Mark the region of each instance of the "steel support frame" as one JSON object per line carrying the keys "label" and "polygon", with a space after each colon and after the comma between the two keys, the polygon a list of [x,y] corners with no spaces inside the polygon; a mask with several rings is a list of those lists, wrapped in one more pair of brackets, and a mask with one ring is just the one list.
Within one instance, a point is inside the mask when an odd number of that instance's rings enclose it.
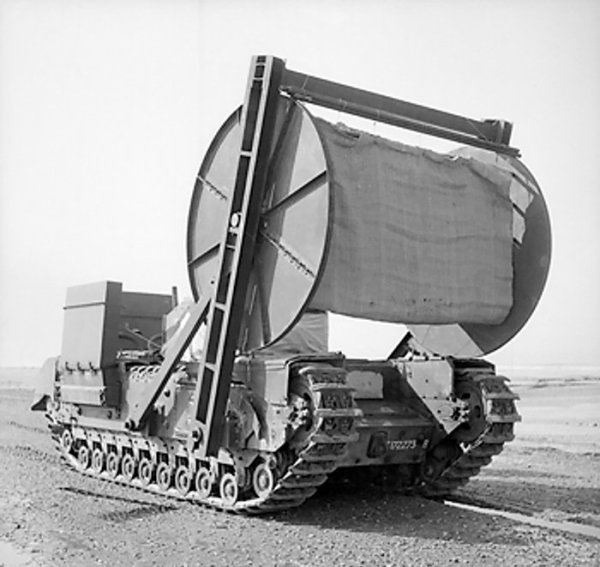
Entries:
{"label": "steel support frame", "polygon": [[232,372],[242,323],[247,290],[254,254],[254,249],[259,226],[262,198],[267,178],[269,159],[273,143],[278,104],[280,82],[285,68],[283,60],[265,56],[253,57],[241,120],[242,139],[235,183],[229,201],[228,221],[219,251],[219,269],[207,323],[207,331],[196,392],[196,431],[199,451],[202,456],[215,455],[221,445],[223,428]]}
{"label": "steel support frame", "polygon": [[281,91],[298,100],[376,121],[473,146],[491,150],[502,154],[518,156],[519,150],[509,146],[512,129],[512,124],[502,120],[476,120],[408,102],[286,69],[282,82]]}

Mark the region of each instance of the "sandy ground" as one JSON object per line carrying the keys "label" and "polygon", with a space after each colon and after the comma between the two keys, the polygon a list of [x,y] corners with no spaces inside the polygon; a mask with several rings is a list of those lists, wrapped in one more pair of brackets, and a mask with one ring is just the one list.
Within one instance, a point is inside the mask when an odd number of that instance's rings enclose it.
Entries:
{"label": "sandy ground", "polygon": [[[519,408],[524,420],[517,428],[518,437],[494,462],[457,494],[457,501],[515,512],[550,524],[539,526],[413,497],[364,490],[358,493],[327,491],[319,494],[299,509],[277,515],[250,518],[227,514],[89,479],[62,467],[51,444],[42,414],[28,412],[31,391],[18,389],[19,375],[0,375],[0,566],[44,565],[71,566],[90,565],[258,565],[290,567],[348,565],[397,566],[478,565],[600,565],[600,379],[518,381],[515,388],[522,397]],[[562,522],[592,530],[587,536],[559,529]]]}

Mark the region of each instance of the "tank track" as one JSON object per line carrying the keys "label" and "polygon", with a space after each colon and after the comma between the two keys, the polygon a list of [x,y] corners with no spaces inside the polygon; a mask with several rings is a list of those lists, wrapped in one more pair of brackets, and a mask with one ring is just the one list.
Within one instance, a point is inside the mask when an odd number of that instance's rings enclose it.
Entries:
{"label": "tank track", "polygon": [[[301,368],[298,372],[310,389],[313,407],[310,431],[299,447],[293,450],[286,446],[276,453],[277,465],[271,488],[259,497],[249,489],[240,492],[240,499],[233,502],[219,490],[219,482],[210,495],[202,497],[192,481],[190,491],[185,493],[173,487],[172,473],[166,486],[160,487],[155,474],[147,485],[138,478],[139,471],[128,477],[123,470],[121,458],[116,473],[111,474],[106,470],[109,451],[122,447],[126,451],[135,444],[145,452],[151,452],[151,447],[143,447],[144,443],[149,444],[145,438],[124,432],[86,428],[86,437],[109,439],[108,447],[103,454],[103,465],[95,470],[91,466],[93,454],[90,447],[86,464],[77,454],[82,442],[74,441],[71,445],[65,442],[65,431],[72,431],[68,424],[58,423],[47,413],[50,429],[59,453],[68,466],[83,474],[106,481],[161,495],[236,513],[257,514],[279,511],[299,506],[317,491],[344,456],[348,444],[359,438],[354,428],[354,418],[361,414],[353,402],[353,389],[345,385],[346,370],[318,363]],[[182,449],[184,441],[162,443],[164,449],[157,457],[158,462],[175,463],[182,460]],[[190,474],[194,474],[202,465],[198,461]]]}
{"label": "tank track", "polygon": [[427,482],[418,492],[429,498],[440,498],[448,495],[458,488],[465,485],[470,479],[478,474],[483,467],[490,464],[493,456],[500,454],[504,448],[504,444],[514,440],[514,423],[521,421],[521,417],[517,411],[515,401],[519,399],[518,395],[512,392],[506,383],[509,378],[488,373],[480,373],[466,370],[457,380],[470,381],[478,386],[481,390],[484,403],[487,407],[486,422],[482,432],[472,443],[461,447],[463,454],[447,468],[443,472],[436,480]]}

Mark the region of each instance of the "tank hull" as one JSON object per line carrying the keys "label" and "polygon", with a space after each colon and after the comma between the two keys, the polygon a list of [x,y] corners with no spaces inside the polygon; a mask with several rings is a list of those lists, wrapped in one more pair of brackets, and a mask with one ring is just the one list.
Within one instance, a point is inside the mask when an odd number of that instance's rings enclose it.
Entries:
{"label": "tank hull", "polygon": [[[47,413],[53,436],[66,463],[84,474],[227,510],[249,513],[271,512],[300,505],[328,480],[367,478],[367,482],[438,497],[465,483],[513,438],[513,424],[519,420],[515,405],[515,397],[491,366],[481,361],[425,360],[356,361],[337,354],[283,359],[240,358],[236,363],[222,444],[217,456],[205,459],[195,452],[187,423],[191,421],[197,369],[195,362],[181,366],[173,376],[143,431],[133,433],[126,428],[128,410],[157,366],[121,366],[121,406],[100,408],[60,400],[62,372],[59,358],[56,363],[54,396],[48,400]],[[418,391],[415,380],[431,382],[427,395]]]}

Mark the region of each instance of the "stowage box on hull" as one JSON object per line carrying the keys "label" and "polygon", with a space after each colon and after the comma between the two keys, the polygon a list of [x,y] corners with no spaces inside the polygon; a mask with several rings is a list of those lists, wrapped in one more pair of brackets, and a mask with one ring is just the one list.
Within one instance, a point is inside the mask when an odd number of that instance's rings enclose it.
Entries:
{"label": "stowage box on hull", "polygon": [[66,298],[62,350],[58,363],[60,382],[61,400],[70,403],[94,406],[119,407],[121,398],[121,382],[118,366],[119,358],[124,352],[148,349],[153,336],[158,343],[162,332],[162,319],[172,307],[172,301],[169,295],[123,292],[121,283],[107,281],[68,288]]}

